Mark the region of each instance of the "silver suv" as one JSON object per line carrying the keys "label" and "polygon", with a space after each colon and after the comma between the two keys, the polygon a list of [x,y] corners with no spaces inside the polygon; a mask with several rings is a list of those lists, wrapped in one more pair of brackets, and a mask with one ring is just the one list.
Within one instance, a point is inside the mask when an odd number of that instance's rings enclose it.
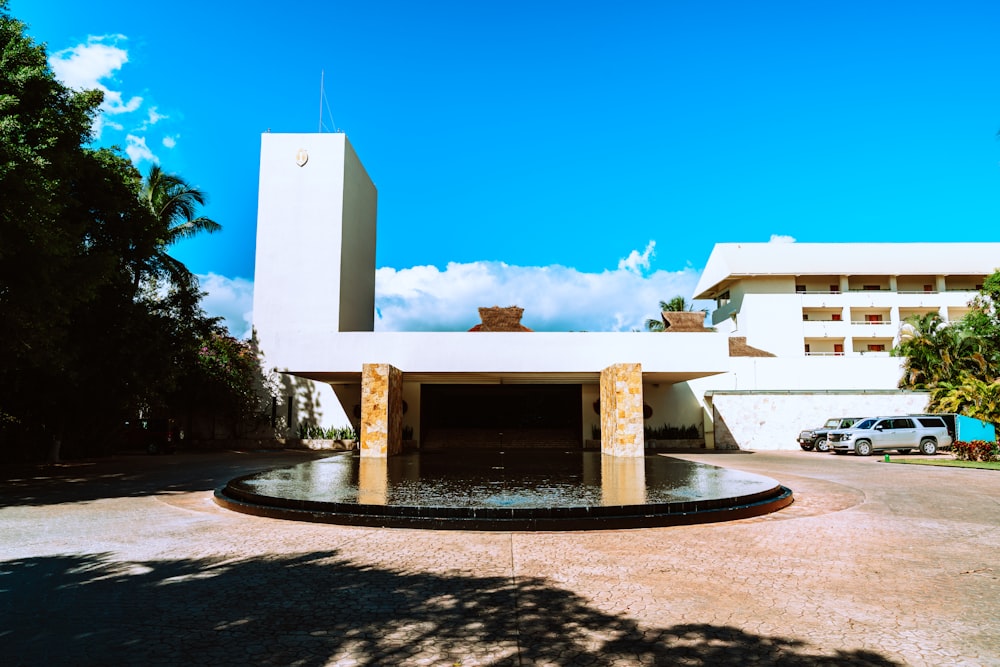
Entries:
{"label": "silver suv", "polygon": [[892,449],[904,454],[917,447],[923,455],[934,455],[939,449],[951,446],[952,438],[943,419],[937,416],[895,416],[867,418],[856,423],[850,428],[830,431],[827,435],[829,446],[836,453],[840,454],[853,450],[858,456],[868,456],[874,451]]}

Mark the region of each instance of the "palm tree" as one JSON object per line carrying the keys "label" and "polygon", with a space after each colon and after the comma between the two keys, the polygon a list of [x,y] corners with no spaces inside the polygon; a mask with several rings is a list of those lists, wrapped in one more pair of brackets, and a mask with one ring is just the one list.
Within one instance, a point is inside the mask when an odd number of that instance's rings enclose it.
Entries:
{"label": "palm tree", "polygon": [[906,389],[932,389],[940,383],[954,383],[961,373],[970,371],[983,374],[987,367],[983,339],[970,329],[959,324],[945,324],[938,313],[929,313],[907,319],[900,332],[900,342],[896,353],[906,357],[903,377],[900,382],[900,387]]}
{"label": "palm tree", "polygon": [[140,199],[152,216],[153,230],[155,239],[151,254],[141,269],[135,271],[133,279],[136,290],[144,274],[160,275],[165,274],[174,285],[184,288],[192,287],[193,276],[184,264],[169,255],[166,250],[179,240],[192,237],[201,232],[213,233],[222,229],[220,224],[206,217],[197,215],[197,208],[205,204],[206,196],[201,190],[192,186],[181,177],[163,172],[159,165],[153,165],[141,186]]}
{"label": "palm tree", "polygon": [[[693,304],[688,304],[683,296],[678,295],[672,298],[668,301],[659,301],[660,312],[684,312],[693,311]],[[646,322],[646,330],[652,332],[661,332],[665,331],[665,326],[662,319],[648,319]]]}

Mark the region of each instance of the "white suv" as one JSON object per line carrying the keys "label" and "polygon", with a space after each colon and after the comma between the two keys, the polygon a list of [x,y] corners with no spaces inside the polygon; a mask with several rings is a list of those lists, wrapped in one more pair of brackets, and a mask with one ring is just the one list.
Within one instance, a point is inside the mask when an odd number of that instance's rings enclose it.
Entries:
{"label": "white suv", "polygon": [[904,454],[917,447],[923,455],[934,455],[939,449],[949,447],[953,442],[943,418],[935,416],[895,416],[867,418],[856,423],[850,428],[830,431],[827,436],[830,449],[839,454],[853,450],[857,455],[866,456],[877,450],[896,450]]}

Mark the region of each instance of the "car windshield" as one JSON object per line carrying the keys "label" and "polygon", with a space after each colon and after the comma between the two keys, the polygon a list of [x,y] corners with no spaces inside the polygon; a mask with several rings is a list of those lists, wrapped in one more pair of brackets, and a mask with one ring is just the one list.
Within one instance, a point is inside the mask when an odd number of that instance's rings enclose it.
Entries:
{"label": "car windshield", "polygon": [[860,429],[871,429],[877,420],[875,419],[865,419],[859,423],[855,424],[853,428]]}
{"label": "car windshield", "polygon": [[840,424],[840,419],[829,419],[824,425],[824,427],[829,428],[838,428]]}

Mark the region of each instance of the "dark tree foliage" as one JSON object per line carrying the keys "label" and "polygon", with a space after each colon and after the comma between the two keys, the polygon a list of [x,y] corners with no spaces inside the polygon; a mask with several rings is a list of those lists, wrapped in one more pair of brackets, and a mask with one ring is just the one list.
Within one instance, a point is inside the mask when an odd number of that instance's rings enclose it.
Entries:
{"label": "dark tree foliage", "polygon": [[[244,414],[245,386],[217,381],[218,370],[204,365],[199,350],[225,335],[217,320],[204,316],[196,279],[165,251],[172,241],[195,232],[218,230],[218,223],[195,215],[205,196],[178,177],[155,170],[146,181],[119,151],[90,147],[92,123],[103,97],[99,91],[74,92],[58,82],[48,67],[45,50],[26,36],[24,24],[9,15],[7,0],[0,0],[0,437],[0,458],[15,459],[103,454],[113,450],[123,422],[139,414],[174,413],[193,404]],[[260,368],[240,363],[233,372],[248,374],[242,385],[254,383]],[[184,205],[165,206],[167,199]]]}

